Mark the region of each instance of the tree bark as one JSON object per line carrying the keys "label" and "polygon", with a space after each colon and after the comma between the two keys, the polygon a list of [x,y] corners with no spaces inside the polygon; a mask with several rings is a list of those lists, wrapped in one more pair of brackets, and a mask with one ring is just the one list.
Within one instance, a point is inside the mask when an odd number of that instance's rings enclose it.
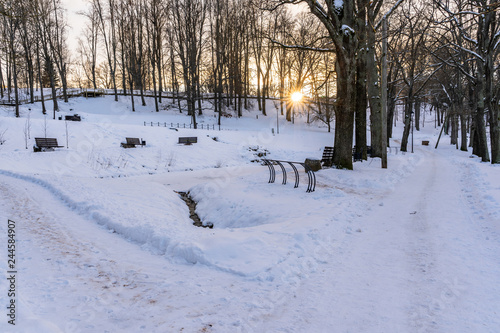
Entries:
{"label": "tree bark", "polygon": [[382,109],[380,95],[380,84],[378,66],[375,57],[375,48],[376,42],[374,29],[367,29],[367,33],[368,43],[367,47],[368,51],[366,56],[367,58],[367,76],[368,80],[367,85],[367,89],[369,98],[370,108],[371,149],[371,157],[382,157],[382,117],[381,119]]}
{"label": "tree bark", "polygon": [[364,51],[368,47],[367,42],[366,19],[364,13],[358,13],[358,33],[361,45],[356,64],[356,95],[355,128],[355,149],[356,155],[361,157],[362,159],[367,160],[367,135],[366,131],[367,125],[367,68],[369,52]]}

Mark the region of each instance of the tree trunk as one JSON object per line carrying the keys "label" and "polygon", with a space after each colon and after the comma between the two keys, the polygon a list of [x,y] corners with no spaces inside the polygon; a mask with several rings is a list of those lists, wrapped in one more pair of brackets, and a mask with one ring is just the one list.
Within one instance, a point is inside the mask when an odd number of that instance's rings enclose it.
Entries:
{"label": "tree trunk", "polygon": [[408,151],[407,146],[408,146],[409,134],[410,134],[413,109],[413,100],[409,97],[406,102],[405,108],[405,112],[404,127],[402,140],[400,149],[403,153]]}
{"label": "tree trunk", "polygon": [[484,80],[485,78],[485,70],[483,61],[477,61],[477,68],[476,91],[477,95],[476,100],[476,108],[475,113],[473,118],[474,126],[474,133],[473,154],[481,158],[483,162],[490,162],[487,143],[486,134],[485,121],[484,123],[486,89]]}
{"label": "tree trunk", "polygon": [[491,154],[491,164],[500,164],[500,115],[498,109],[498,105],[495,104],[490,110],[490,128]]}
{"label": "tree trunk", "polygon": [[257,65],[257,95],[258,107],[259,111],[262,111],[261,94],[261,90],[260,67],[261,66]]}
{"label": "tree trunk", "polygon": [[[366,87],[367,83],[367,60],[366,62],[367,52],[361,51],[366,49],[362,46],[356,62],[356,95],[355,128],[355,146],[356,154],[366,161],[367,159],[367,132],[366,134],[367,122],[367,91]],[[363,28],[360,32],[360,39],[363,40],[366,36],[366,29]],[[362,17],[358,26],[365,27],[365,19]],[[367,45],[363,43],[365,47]]]}
{"label": "tree trunk", "polygon": [[380,85],[378,68],[375,57],[375,47],[376,43],[374,30],[368,27],[367,32],[368,43],[367,48],[368,48],[367,57],[367,76],[368,80],[367,85],[370,107],[370,118],[371,140],[371,157],[382,157],[382,117],[381,119],[382,109],[380,95]]}
{"label": "tree trunk", "polygon": [[452,109],[450,117],[451,129],[450,144],[455,145],[457,145],[457,149],[458,147],[458,119],[454,109]]}
{"label": "tree trunk", "polygon": [[[355,57],[350,57],[350,52],[346,52],[342,56],[338,56],[337,75],[337,105],[336,110],[335,133],[334,145],[335,149],[334,153],[333,162],[336,168],[353,170],[352,156],[354,119],[356,100],[356,64]],[[353,52],[354,54],[354,50],[345,50]]]}
{"label": "tree trunk", "polygon": [[420,131],[421,107],[421,101],[419,97],[418,96],[415,100],[414,113],[415,116],[414,121],[415,122],[414,125],[416,130],[419,131]]}
{"label": "tree trunk", "polygon": [[155,111],[158,112],[159,112],[159,108],[158,101],[156,83],[156,75],[155,64],[153,60],[152,69],[152,75],[153,87],[153,91],[155,107]]}
{"label": "tree trunk", "polygon": [[460,116],[461,136],[461,145],[460,150],[463,151],[468,151],[468,149],[467,144],[468,146],[467,140],[468,142],[467,135],[467,116],[465,115],[463,110],[462,109]]}
{"label": "tree trunk", "polygon": [[57,95],[55,83],[55,75],[54,66],[51,59],[50,58],[45,60],[48,62],[49,75],[50,79],[50,84],[52,93],[53,107],[53,119],[55,119],[55,112],[59,110],[57,98]]}
{"label": "tree trunk", "polygon": [[16,53],[14,47],[14,43],[12,39],[12,46],[11,44],[12,50],[13,70],[14,89],[15,99],[15,113],[16,117],[20,117],[19,108],[19,96],[18,85],[17,64]]}
{"label": "tree trunk", "polygon": [[44,93],[43,89],[44,89],[42,76],[41,67],[40,52],[39,47],[39,43],[37,40],[36,49],[37,68],[37,72],[40,88],[40,93],[42,108],[42,112],[45,116],[46,112],[46,108],[44,98]]}

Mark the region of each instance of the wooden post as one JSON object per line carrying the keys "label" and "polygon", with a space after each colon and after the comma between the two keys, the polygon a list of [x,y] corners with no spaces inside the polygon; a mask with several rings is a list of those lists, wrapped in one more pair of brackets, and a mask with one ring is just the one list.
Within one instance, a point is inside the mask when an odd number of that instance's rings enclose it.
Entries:
{"label": "wooden post", "polygon": [[387,168],[387,21],[385,17],[383,20],[383,27],[382,50],[382,62],[381,85],[381,107],[382,135],[381,139],[382,141],[382,155],[381,168]]}
{"label": "wooden post", "polygon": [[65,121],[66,137],[66,144],[68,150],[69,147],[69,142],[68,127],[68,121]]}

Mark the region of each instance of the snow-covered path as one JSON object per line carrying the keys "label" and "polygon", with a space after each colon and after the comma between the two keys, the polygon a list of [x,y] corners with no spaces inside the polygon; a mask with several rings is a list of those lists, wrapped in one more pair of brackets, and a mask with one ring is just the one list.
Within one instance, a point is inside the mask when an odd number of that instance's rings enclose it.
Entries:
{"label": "snow-covered path", "polygon": [[[17,327],[12,327],[3,320],[0,324],[0,332],[171,332],[181,331],[188,317],[191,326],[201,330],[212,325],[215,308],[205,308],[197,305],[202,304],[232,303],[230,296],[225,300],[211,297],[212,293],[218,295],[244,294],[238,286],[224,278],[225,274],[204,267],[173,263],[161,256],[155,255],[97,225],[91,223],[61,203],[48,191],[38,185],[0,175],[0,202],[3,207],[11,207],[10,211],[1,210],[17,222],[17,245],[19,269]],[[238,307],[236,304],[224,317],[230,316],[237,319]],[[234,297],[235,303],[240,301]]]}
{"label": "snow-covered path", "polygon": [[[14,330],[2,320],[0,327],[1,332],[314,332],[495,332],[500,329],[499,310],[500,242],[498,221],[490,206],[482,204],[474,172],[468,164],[456,164],[454,159],[437,152],[423,149],[416,152],[422,156],[413,173],[392,190],[374,191],[366,201],[370,209],[351,221],[349,230],[340,234],[337,222],[311,221],[310,225],[295,229],[289,255],[268,273],[255,278],[236,274],[200,264],[192,265],[167,258],[118,235],[83,216],[56,197],[47,188],[26,180],[0,175],[0,199],[2,220],[14,218],[18,226],[19,272],[19,326]],[[204,172],[189,174],[168,175],[149,178],[166,186],[190,186],[204,178]],[[218,169],[211,174],[226,179],[227,170]],[[238,169],[242,175],[252,175],[256,168]],[[342,211],[331,211],[326,214],[346,216]],[[316,241],[314,248],[307,244],[311,239]],[[278,237],[290,237],[270,230]]]}
{"label": "snow-covered path", "polygon": [[[420,151],[424,156],[414,173],[387,196],[378,198],[378,202],[368,214],[355,222],[356,231],[335,245],[336,252],[324,266],[303,283],[291,300],[288,310],[276,317],[272,317],[261,326],[261,331],[274,332],[301,332],[306,326],[310,332],[495,332],[500,329],[500,286],[496,282],[500,273],[500,245],[499,230],[498,220],[478,220],[476,216],[481,208],[472,206],[464,197],[464,193],[474,191],[474,180],[460,178],[471,176],[437,153]],[[479,193],[469,193],[469,199]]]}

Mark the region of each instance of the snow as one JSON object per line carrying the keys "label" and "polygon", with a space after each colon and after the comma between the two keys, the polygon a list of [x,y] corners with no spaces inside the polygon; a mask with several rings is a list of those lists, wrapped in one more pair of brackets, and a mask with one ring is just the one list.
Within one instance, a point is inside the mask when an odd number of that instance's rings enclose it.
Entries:
{"label": "snow", "polygon": [[[28,111],[27,106],[21,107],[22,118],[16,119],[10,109],[0,109],[0,131],[7,130],[0,148],[0,232],[7,236],[7,219],[16,221],[17,309],[16,327],[8,324],[6,314],[0,323],[0,332],[464,332],[499,332],[500,286],[500,179],[498,166],[483,163],[466,152],[460,152],[442,138],[438,149],[433,149],[439,132],[430,121],[415,136],[415,153],[402,153],[393,147],[388,155],[389,169],[380,169],[380,159],[354,163],[354,171],[327,169],[317,172],[316,192],[306,194],[307,174],[300,169],[300,186],[294,189],[291,169],[287,185],[281,185],[281,172],[277,172],[275,184],[268,184],[269,168],[253,161],[257,152],[269,151],[267,158],[302,162],[306,157],[321,157],[323,147],[332,145],[333,135],[320,125],[303,123],[304,117],[297,116],[293,126],[280,117],[280,134],[273,136],[277,115],[255,117],[256,112],[246,112],[242,118],[223,118],[221,131],[144,126],[144,122],[188,123],[190,118],[175,111],[152,112],[148,106],[131,113],[126,97],[116,103],[109,97],[92,99],[72,99],[58,115],[80,113],[83,122],[68,122],[69,147],[34,154],[32,137],[47,135],[66,147],[65,122],[42,117],[39,105],[31,105],[31,139],[26,150],[23,133]],[[175,191],[187,191],[197,203],[197,213],[204,223],[214,223],[214,229],[193,227],[187,207]],[[119,147],[127,136],[144,138],[148,145],[131,150]],[[9,301],[7,279],[0,280],[0,303],[5,308]],[[179,136],[198,136],[198,143],[188,146],[176,144]],[[204,124],[216,124],[216,118],[209,110],[198,120]],[[5,246],[0,258],[0,269],[8,272]],[[402,127],[399,123],[390,146],[397,147]],[[420,146],[420,140],[430,140],[430,146]]]}
{"label": "snow", "polygon": [[354,34],[355,34],[355,30],[348,25],[344,25],[346,24],[342,25],[341,30],[345,35]]}

